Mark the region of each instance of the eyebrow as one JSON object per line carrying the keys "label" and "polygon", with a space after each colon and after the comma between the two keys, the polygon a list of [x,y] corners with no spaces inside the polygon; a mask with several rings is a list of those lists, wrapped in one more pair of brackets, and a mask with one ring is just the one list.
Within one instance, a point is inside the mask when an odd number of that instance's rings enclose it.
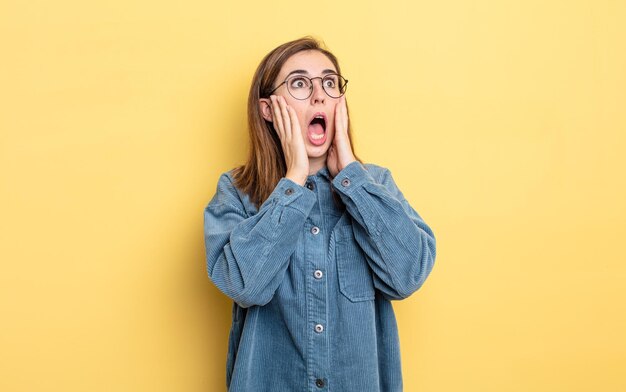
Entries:
{"label": "eyebrow", "polygon": [[[309,75],[308,71],[300,69],[298,69],[290,72],[285,78],[289,78],[292,74],[302,74]],[[335,74],[338,73],[334,70],[328,69],[326,69],[321,72],[323,75],[330,74]]]}

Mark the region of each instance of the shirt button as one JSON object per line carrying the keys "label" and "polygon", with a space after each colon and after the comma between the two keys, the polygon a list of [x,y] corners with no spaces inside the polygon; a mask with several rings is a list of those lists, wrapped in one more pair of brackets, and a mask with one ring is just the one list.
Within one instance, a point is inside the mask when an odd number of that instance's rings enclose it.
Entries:
{"label": "shirt button", "polygon": [[348,187],[350,184],[350,180],[347,178],[346,178],[342,180],[341,183],[344,187]]}
{"label": "shirt button", "polygon": [[315,325],[315,332],[320,333],[322,333],[324,329],[323,325],[319,324]]}
{"label": "shirt button", "polygon": [[321,279],[323,276],[323,272],[320,270],[316,270],[314,273],[314,277],[317,279]]}
{"label": "shirt button", "polygon": [[324,384],[324,380],[317,378],[319,379],[316,379],[315,383],[318,388],[323,388],[325,383]]}
{"label": "shirt button", "polygon": [[316,226],[315,226],[311,228],[311,232],[313,235],[317,235],[319,233],[320,229]]}
{"label": "shirt button", "polygon": [[293,188],[289,188],[285,190],[285,194],[288,195],[290,195],[294,193],[294,192]]}
{"label": "shirt button", "polygon": [[307,182],[306,187],[310,190],[314,190],[315,186],[312,182]]}

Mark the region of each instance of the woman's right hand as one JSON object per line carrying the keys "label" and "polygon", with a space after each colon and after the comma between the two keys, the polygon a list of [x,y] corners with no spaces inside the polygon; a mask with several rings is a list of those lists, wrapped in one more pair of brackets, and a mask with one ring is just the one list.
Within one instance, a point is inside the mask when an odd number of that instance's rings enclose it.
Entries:
{"label": "woman's right hand", "polygon": [[283,96],[272,95],[270,97],[272,104],[273,123],[276,130],[281,141],[282,148],[285,158],[287,170],[286,177],[295,182],[304,185],[309,171],[309,162],[299,122],[295,111],[286,102]]}

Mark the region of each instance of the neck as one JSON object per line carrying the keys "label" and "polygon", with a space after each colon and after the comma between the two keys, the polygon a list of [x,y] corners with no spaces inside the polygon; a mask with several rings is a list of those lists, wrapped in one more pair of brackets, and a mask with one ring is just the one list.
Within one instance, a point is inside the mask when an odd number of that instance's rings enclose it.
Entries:
{"label": "neck", "polygon": [[309,175],[312,175],[316,173],[321,169],[326,166],[326,158],[327,158],[326,154],[322,156],[314,158],[309,158]]}

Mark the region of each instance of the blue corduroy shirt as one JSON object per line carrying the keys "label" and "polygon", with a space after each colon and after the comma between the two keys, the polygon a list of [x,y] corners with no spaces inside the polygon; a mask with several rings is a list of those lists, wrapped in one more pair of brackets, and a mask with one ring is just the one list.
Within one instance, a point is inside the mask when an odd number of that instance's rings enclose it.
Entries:
{"label": "blue corduroy shirt", "polygon": [[[409,204],[395,183],[389,169],[356,161],[349,164],[332,179],[326,167],[308,177],[305,187],[283,177],[259,209],[233,184],[232,171],[221,174],[216,192],[204,211],[204,226],[208,277],[222,292],[233,300],[232,324],[229,337],[226,370],[228,392],[402,392],[401,359],[397,326],[391,300],[404,299],[420,288],[432,270],[436,255],[435,239],[432,230]],[[330,188],[335,190],[343,203],[335,203]]]}

